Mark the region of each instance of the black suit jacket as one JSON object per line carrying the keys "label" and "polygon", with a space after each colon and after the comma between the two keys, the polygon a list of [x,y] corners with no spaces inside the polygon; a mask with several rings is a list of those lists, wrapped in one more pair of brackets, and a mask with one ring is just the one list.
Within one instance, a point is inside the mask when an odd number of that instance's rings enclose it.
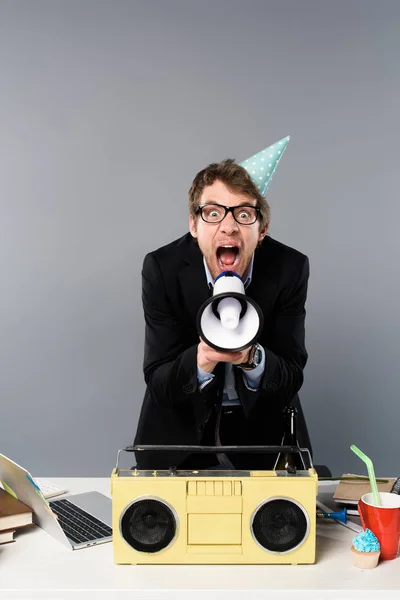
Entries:
{"label": "black suit jacket", "polygon": [[[147,255],[144,261],[142,273],[142,297],[146,327],[145,332],[144,372],[147,387],[138,423],[135,444],[183,444],[194,445],[202,443],[204,429],[216,413],[221,403],[224,381],[224,364],[216,365],[214,380],[200,392],[197,380],[197,348],[199,337],[196,327],[196,316],[201,305],[211,294],[207,284],[202,254],[197,244],[189,233],[181,238]],[[308,258],[302,254],[267,236],[255,251],[252,280],[245,293],[258,303],[264,315],[264,326],[259,340],[266,352],[266,367],[257,392],[251,391],[244,385],[242,370],[234,367],[236,386],[242,404],[246,425],[245,444],[280,444],[282,440],[283,424],[282,410],[285,405],[296,404],[300,411],[298,426],[300,445],[310,445],[297,394],[303,382],[303,370],[308,358],[304,342],[305,305],[309,272]],[[138,467],[142,469],[163,469],[173,465],[179,466],[189,456],[185,453],[165,452],[137,452],[136,457]],[[250,458],[251,468],[269,468],[276,457],[252,454]]]}

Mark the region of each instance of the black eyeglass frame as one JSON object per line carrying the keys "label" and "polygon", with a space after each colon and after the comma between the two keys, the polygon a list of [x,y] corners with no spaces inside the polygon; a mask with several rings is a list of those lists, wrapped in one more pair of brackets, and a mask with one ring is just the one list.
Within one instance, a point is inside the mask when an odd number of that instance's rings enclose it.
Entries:
{"label": "black eyeglass frame", "polygon": [[[257,222],[260,212],[260,208],[252,205],[242,205],[231,207],[218,204],[214,204],[210,203],[210,204],[197,205],[196,214],[200,214],[202,220],[208,224],[217,224],[222,222],[225,218],[230,211],[234,219],[237,223],[244,226],[251,225]],[[210,206],[216,206],[225,210],[225,213],[221,220],[215,221],[207,221],[203,216],[203,209]],[[256,211],[256,215],[255,220],[250,223],[243,223],[237,220],[233,211],[237,209],[242,209],[244,208],[250,208]]]}

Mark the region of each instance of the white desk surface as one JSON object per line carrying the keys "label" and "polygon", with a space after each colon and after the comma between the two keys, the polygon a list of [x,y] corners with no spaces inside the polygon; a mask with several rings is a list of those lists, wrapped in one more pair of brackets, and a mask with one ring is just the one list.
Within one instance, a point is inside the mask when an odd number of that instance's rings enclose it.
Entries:
{"label": "white desk surface", "polygon": [[[400,559],[382,562],[373,570],[359,570],[351,564],[350,546],[355,533],[339,524],[324,520],[317,520],[317,556],[315,565],[235,566],[134,566],[114,564],[112,542],[76,551],[69,550],[38,527],[21,529],[14,543],[0,546],[0,598],[43,600],[71,598],[144,599],[210,599],[216,597],[220,600],[283,598],[298,600],[317,598],[330,599],[336,598],[356,600],[400,598]],[[48,479],[60,486],[64,486],[72,493],[94,490],[110,495],[110,478],[52,478]],[[322,485],[320,500],[326,504],[333,490],[332,486]]]}

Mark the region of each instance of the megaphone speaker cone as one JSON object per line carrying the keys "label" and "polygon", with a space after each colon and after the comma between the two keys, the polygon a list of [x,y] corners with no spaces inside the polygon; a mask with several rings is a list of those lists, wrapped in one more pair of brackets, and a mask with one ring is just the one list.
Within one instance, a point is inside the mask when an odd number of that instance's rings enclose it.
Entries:
{"label": "megaphone speaker cone", "polygon": [[[200,336],[210,347],[222,352],[236,352],[246,349],[257,341],[261,333],[263,325],[263,316],[260,308],[254,300],[240,293],[234,292],[230,292],[215,295],[205,301],[198,311],[197,320],[197,328]],[[222,300],[229,300],[228,305],[223,304],[219,309]],[[237,308],[232,309],[232,300],[236,300],[238,304],[233,305]],[[226,322],[234,327],[226,326]],[[239,317],[236,326],[236,321],[239,312]],[[240,313],[237,305],[241,307]],[[220,313],[222,310],[222,318]]]}

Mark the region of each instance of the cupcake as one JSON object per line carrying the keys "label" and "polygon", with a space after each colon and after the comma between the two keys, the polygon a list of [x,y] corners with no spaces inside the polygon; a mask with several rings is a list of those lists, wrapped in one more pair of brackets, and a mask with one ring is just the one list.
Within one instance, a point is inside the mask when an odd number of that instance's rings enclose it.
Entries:
{"label": "cupcake", "polygon": [[377,566],[380,554],[380,544],[376,536],[368,527],[365,531],[361,532],[353,539],[353,543],[351,548],[354,567],[355,566],[362,569],[369,569],[374,568]]}

